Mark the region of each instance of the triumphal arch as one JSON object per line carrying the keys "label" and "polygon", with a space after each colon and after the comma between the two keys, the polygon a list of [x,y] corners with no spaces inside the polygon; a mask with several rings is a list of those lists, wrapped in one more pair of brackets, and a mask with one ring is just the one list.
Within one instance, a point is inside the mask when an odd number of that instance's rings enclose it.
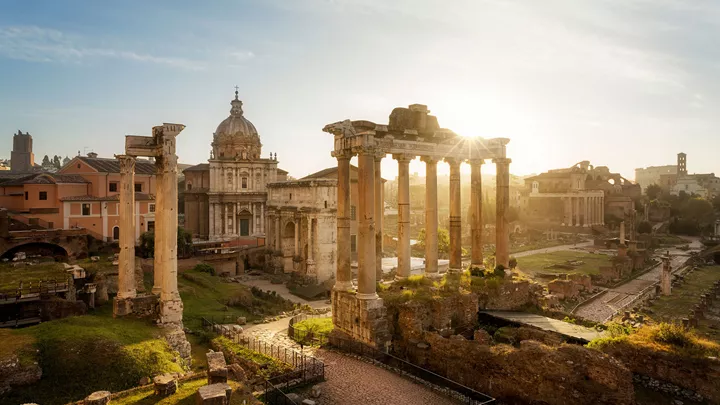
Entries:
{"label": "triumphal arch", "polygon": [[[496,263],[509,267],[509,228],[506,216],[509,204],[509,165],[511,161],[506,155],[507,138],[464,137],[439,126],[437,118],[429,114],[427,106],[414,103],[407,108],[395,108],[390,115],[388,124],[378,124],[363,120],[346,120],[326,125],[322,130],[334,136],[334,149],[332,153],[338,163],[337,234],[337,271],[333,297],[333,319],[336,330],[372,345],[381,346],[387,339],[383,302],[376,293],[377,274],[382,244],[382,227],[375,224],[382,220],[381,181],[380,164],[382,159],[389,155],[398,162],[398,263],[397,276],[401,278],[410,276],[410,219],[409,162],[419,156],[426,166],[426,188],[425,211],[426,236],[425,275],[432,277],[438,276],[438,226],[437,165],[441,162],[448,163],[450,170],[450,212],[449,216],[450,250],[449,272],[461,272],[461,201],[460,164],[469,163],[471,167],[471,219],[472,249],[471,264],[479,266],[483,265],[481,168],[487,159],[495,163],[497,172],[496,221]],[[358,156],[358,182],[359,202],[357,212],[358,224],[358,277],[357,288],[352,284],[350,225],[351,216],[350,193],[350,158]]]}
{"label": "triumphal arch", "polygon": [[162,324],[178,324],[182,322],[183,305],[178,291],[177,276],[177,259],[178,193],[176,143],[176,137],[186,126],[166,123],[152,128],[152,136],[126,136],[125,155],[115,155],[120,163],[121,170],[120,193],[120,244],[118,284],[118,291],[113,307],[115,316],[122,316],[137,312],[140,305],[144,305],[145,300],[137,295],[135,276],[135,224],[133,212],[135,207],[134,178],[135,161],[138,156],[151,157],[155,159],[157,186],[155,222],[154,267],[154,282],[152,293],[159,297],[159,308],[158,321]]}

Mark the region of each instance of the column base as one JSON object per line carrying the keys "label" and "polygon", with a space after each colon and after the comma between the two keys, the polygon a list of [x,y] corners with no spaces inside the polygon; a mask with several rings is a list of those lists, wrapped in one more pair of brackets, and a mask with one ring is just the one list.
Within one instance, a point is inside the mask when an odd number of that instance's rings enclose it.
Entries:
{"label": "column base", "polygon": [[126,299],[115,297],[113,300],[113,317],[119,317],[126,316],[132,314],[133,310],[133,303],[132,299]]}
{"label": "column base", "polygon": [[447,274],[458,274],[462,272],[463,271],[462,268],[448,268]]}
{"label": "column base", "polygon": [[162,288],[157,286],[153,286],[152,290],[151,291],[152,294],[160,296],[159,295],[161,294]]}
{"label": "column base", "polygon": [[362,300],[374,300],[379,298],[380,297],[376,294],[378,293],[357,293],[356,296],[357,299]]}
{"label": "column base", "polygon": [[407,277],[399,275],[395,275],[395,281],[399,281],[407,279]]}
{"label": "column base", "polygon": [[438,272],[429,272],[424,273],[424,275],[426,278],[433,279],[438,279],[442,278],[442,274],[441,274]]}
{"label": "column base", "polygon": [[160,306],[159,323],[164,324],[170,323],[177,324],[182,324],[183,307],[183,303],[179,297],[178,298],[163,300],[160,301]]}
{"label": "column base", "polygon": [[354,285],[353,285],[352,281],[336,281],[333,287],[333,290],[338,291],[349,291],[354,289]]}

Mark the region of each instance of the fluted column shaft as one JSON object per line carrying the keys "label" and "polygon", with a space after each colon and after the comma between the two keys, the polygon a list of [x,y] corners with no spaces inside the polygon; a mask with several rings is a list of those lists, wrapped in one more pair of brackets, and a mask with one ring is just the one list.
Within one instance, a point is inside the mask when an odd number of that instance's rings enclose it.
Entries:
{"label": "fluted column shaft", "polygon": [[337,207],[337,260],[336,281],[334,287],[337,290],[348,290],[352,288],[351,255],[351,241],[350,228],[351,214],[350,183],[350,160],[353,154],[348,153],[336,155],[338,163]]}
{"label": "fluted column shaft", "polygon": [[136,298],[135,267],[135,212],[134,183],[135,157],[126,155],[117,155],[116,157],[120,163],[120,186],[119,205],[120,227],[120,251],[118,260],[119,264],[118,281],[118,290],[117,297],[120,299]]}
{"label": "fluted column shaft", "polygon": [[398,161],[398,244],[397,248],[398,258],[397,278],[405,278],[409,276],[411,270],[410,237],[410,202],[409,179],[409,164],[413,157],[411,156],[400,154],[392,157]]}
{"label": "fluted column shaft", "polygon": [[496,265],[502,265],[506,268],[509,268],[509,226],[506,214],[509,207],[509,184],[510,180],[509,165],[512,159],[504,158],[498,158],[493,160],[496,165],[496,177],[497,185],[496,189],[497,193],[496,198]]}
{"label": "fluted column shaft", "polygon": [[375,203],[374,207],[376,218],[376,230],[375,234],[376,254],[376,276],[378,280],[382,279],[383,235],[384,204],[383,195],[383,184],[381,174],[381,162],[384,155],[382,152],[375,155],[374,163],[375,171],[375,179],[374,183],[375,191]]}
{"label": "fluted column shaft", "polygon": [[367,146],[359,151],[358,160],[358,185],[359,199],[358,210],[359,214],[358,235],[358,299],[377,299],[376,288],[376,276],[375,261],[376,257],[375,238],[375,189],[374,185],[375,175],[374,157],[375,149]]}
{"label": "fluted column shaft", "polygon": [[450,195],[449,233],[450,241],[450,256],[449,271],[460,272],[462,267],[461,234],[461,196],[460,173],[460,167],[461,161],[447,157],[445,160],[450,166],[450,185],[449,183]]}
{"label": "fluted column shaft", "polygon": [[471,264],[479,266],[483,266],[482,216],[482,182],[481,171],[483,160],[479,159],[470,161],[471,167],[471,194],[470,198],[471,222],[471,239],[472,245],[471,260]]}
{"label": "fluted column shaft", "polygon": [[421,158],[426,164],[425,224],[425,275],[432,276],[438,275],[438,218],[437,175],[437,160],[427,157]]}
{"label": "fluted column shaft", "polygon": [[[161,191],[161,187],[163,183],[163,177],[164,173],[156,166],[156,197],[155,202],[156,206],[154,239],[156,248],[159,244],[163,244],[165,227],[165,218],[164,214],[166,197]],[[156,295],[160,295],[163,284],[163,270],[162,272],[164,250],[155,248],[153,260],[153,284],[152,293]]]}

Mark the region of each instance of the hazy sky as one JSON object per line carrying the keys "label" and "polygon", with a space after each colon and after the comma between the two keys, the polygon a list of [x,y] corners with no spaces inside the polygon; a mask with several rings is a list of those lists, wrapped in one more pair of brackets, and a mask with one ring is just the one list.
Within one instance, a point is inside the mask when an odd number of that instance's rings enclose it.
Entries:
{"label": "hazy sky", "polygon": [[[386,123],[392,108],[417,103],[427,104],[442,126],[464,135],[512,138],[509,148],[513,174],[527,174],[589,160],[633,179],[636,166],[674,164],[676,152],[687,152],[689,172],[720,172],[720,0],[558,0],[492,1],[470,0],[386,0],[86,1],[0,0],[0,157],[10,157],[12,134],[19,129],[32,133],[38,161],[45,154],[73,155],[90,149],[105,157],[123,151],[123,134],[149,134],[152,126],[174,121],[188,126],[178,139],[178,153],[181,163],[206,162],[214,129],[228,115],[235,84],[239,86],[246,116],[259,129],[265,157],[276,151],[281,166],[296,177],[333,165],[331,136],[320,130],[325,124],[349,118]],[[387,178],[395,175],[397,166],[388,158],[382,167]],[[423,164],[414,161],[411,170],[422,171]]]}

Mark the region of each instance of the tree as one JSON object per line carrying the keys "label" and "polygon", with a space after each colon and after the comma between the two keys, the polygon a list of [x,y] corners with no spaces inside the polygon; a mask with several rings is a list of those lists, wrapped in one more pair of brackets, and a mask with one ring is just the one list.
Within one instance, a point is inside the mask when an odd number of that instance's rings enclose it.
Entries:
{"label": "tree", "polygon": [[[178,227],[177,238],[177,257],[182,258],[188,257],[193,253],[192,235],[183,228]],[[140,239],[140,255],[147,258],[154,257],[155,237],[154,232],[149,231],[141,234]]]}
{"label": "tree", "polygon": [[645,221],[643,221],[638,224],[637,232],[641,234],[648,234],[652,232],[652,226],[649,222]]}
{"label": "tree", "polygon": [[661,187],[660,186],[655,184],[652,184],[647,187],[646,192],[647,197],[652,201],[657,199],[661,196],[663,191]]}
{"label": "tree", "polygon": [[49,166],[51,163],[49,158],[48,155],[45,155],[43,158],[42,162],[42,166],[45,167]]}
{"label": "tree", "polygon": [[56,155],[53,158],[53,159],[52,163],[55,168],[59,170],[61,169],[62,165],[60,156]]}
{"label": "tree", "polygon": [[[448,253],[450,242],[448,229],[440,228],[438,230],[438,251],[441,253]],[[419,232],[417,238],[418,243],[419,247],[424,248],[426,239],[426,233],[423,227]]]}

